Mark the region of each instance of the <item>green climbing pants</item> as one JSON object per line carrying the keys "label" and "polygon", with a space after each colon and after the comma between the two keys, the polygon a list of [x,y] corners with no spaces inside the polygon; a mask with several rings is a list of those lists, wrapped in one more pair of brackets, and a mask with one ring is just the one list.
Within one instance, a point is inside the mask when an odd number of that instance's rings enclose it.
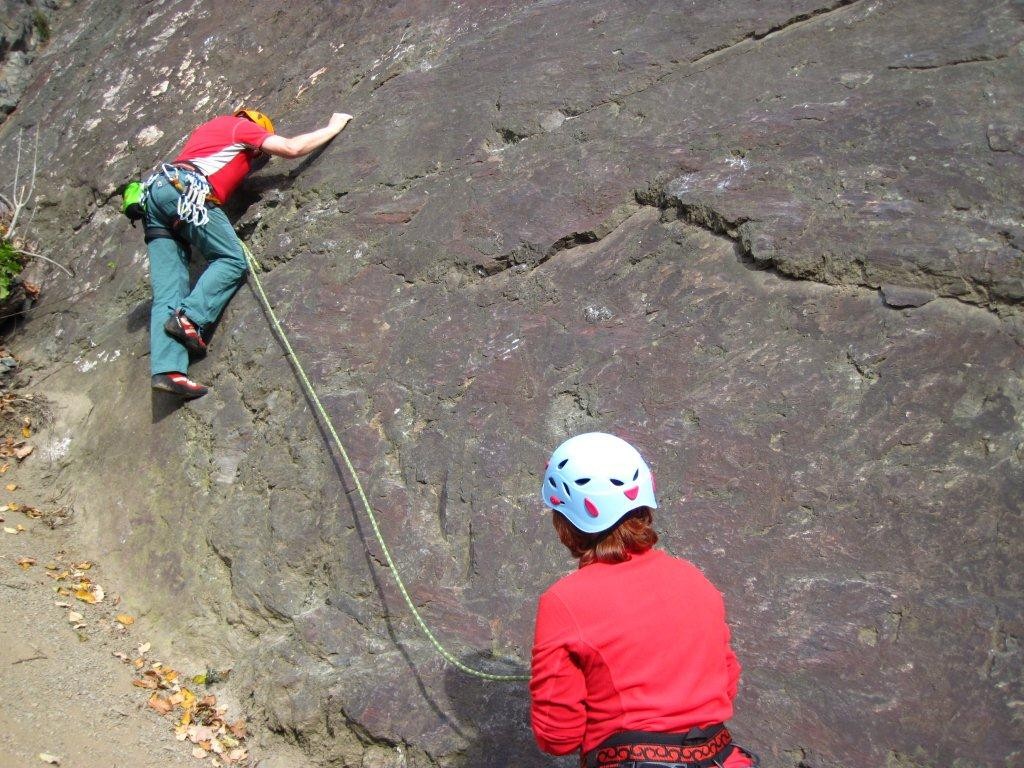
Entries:
{"label": "green climbing pants", "polygon": [[217,320],[232,296],[244,280],[247,268],[243,246],[223,211],[218,207],[210,207],[208,223],[198,227],[183,221],[176,226],[179,191],[161,174],[148,186],[145,227],[169,229],[179,238],[197,248],[210,263],[193,288],[189,287],[189,249],[179,240],[166,237],[151,240],[147,245],[153,298],[151,314],[151,373],[187,372],[188,352],[180,342],[165,332],[164,325],[170,315],[181,309],[192,322],[201,327],[205,327]]}

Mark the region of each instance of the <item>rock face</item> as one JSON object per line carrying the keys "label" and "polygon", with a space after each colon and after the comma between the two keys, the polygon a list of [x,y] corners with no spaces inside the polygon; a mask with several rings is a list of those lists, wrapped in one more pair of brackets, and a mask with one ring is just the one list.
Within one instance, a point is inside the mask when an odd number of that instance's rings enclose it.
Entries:
{"label": "rock face", "polygon": [[6,118],[16,107],[31,77],[30,68],[38,49],[47,43],[51,35],[50,17],[54,10],[58,10],[68,3],[57,0],[45,0],[41,2],[26,2],[22,0],[5,0],[0,7],[0,18],[3,22],[0,26],[0,119]]}
{"label": "rock face", "polygon": [[535,495],[545,455],[564,437],[588,429],[612,430],[638,445],[659,475],[661,543],[700,565],[725,594],[744,678],[733,730],[770,765],[808,768],[1020,765],[1024,758],[1022,459],[1024,455],[1024,267],[1021,3],[972,0],[826,0],[446,3],[428,0],[256,4],[80,0],[59,14],[15,114],[0,127],[0,167],[8,167],[17,130],[40,126],[42,167],[33,234],[78,277],[52,284],[16,340],[42,371],[71,438],[61,475],[91,546],[124,569],[129,599],[149,609],[182,653],[236,668],[232,679],[254,713],[303,746],[317,765],[549,766],[531,743],[524,686],[477,681],[442,663],[405,610],[340,459],[332,454],[251,291],[241,290],[193,374],[214,391],[181,409],[148,393],[147,270],[141,237],[116,213],[117,187],[169,156],[196,122],[246,102],[268,110],[285,136],[320,126],[334,109],[356,118],[326,150],[300,163],[276,161],[255,178],[229,211],[265,268],[262,280],[347,447],[411,594],[432,629],[462,660],[491,669],[522,671],[528,664],[535,596],[570,566]]}

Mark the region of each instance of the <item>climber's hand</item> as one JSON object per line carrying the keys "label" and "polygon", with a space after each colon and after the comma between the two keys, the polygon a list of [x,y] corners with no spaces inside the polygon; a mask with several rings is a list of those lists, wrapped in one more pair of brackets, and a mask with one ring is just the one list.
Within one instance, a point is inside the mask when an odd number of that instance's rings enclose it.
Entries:
{"label": "climber's hand", "polygon": [[335,133],[340,132],[353,117],[349,114],[345,113],[334,113],[329,120],[328,127],[335,131]]}

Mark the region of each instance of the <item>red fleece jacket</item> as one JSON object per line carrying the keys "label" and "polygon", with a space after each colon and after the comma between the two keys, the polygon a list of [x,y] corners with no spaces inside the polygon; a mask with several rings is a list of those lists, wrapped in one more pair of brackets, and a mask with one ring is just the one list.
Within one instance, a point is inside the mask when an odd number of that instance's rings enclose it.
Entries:
{"label": "red fleece jacket", "polygon": [[[722,595],[693,564],[655,549],[616,564],[592,563],[560,579],[539,598],[530,685],[532,728],[542,751],[564,755],[582,747],[586,753],[614,733],[629,730],[672,733],[724,722],[732,716],[741,668],[731,648]],[[751,764],[737,750],[725,764],[731,768]]]}

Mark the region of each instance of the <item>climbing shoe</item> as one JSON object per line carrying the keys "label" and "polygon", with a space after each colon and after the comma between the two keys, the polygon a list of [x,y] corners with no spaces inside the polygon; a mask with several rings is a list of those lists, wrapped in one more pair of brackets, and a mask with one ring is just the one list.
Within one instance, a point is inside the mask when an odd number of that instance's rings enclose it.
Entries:
{"label": "climbing shoe", "polygon": [[209,392],[209,388],[192,380],[182,373],[176,372],[170,372],[152,375],[152,389],[166,391],[189,399],[201,397]]}
{"label": "climbing shoe", "polygon": [[202,337],[200,327],[194,323],[179,309],[169,317],[164,326],[166,333],[181,342],[189,352],[195,355],[205,355],[208,346]]}

